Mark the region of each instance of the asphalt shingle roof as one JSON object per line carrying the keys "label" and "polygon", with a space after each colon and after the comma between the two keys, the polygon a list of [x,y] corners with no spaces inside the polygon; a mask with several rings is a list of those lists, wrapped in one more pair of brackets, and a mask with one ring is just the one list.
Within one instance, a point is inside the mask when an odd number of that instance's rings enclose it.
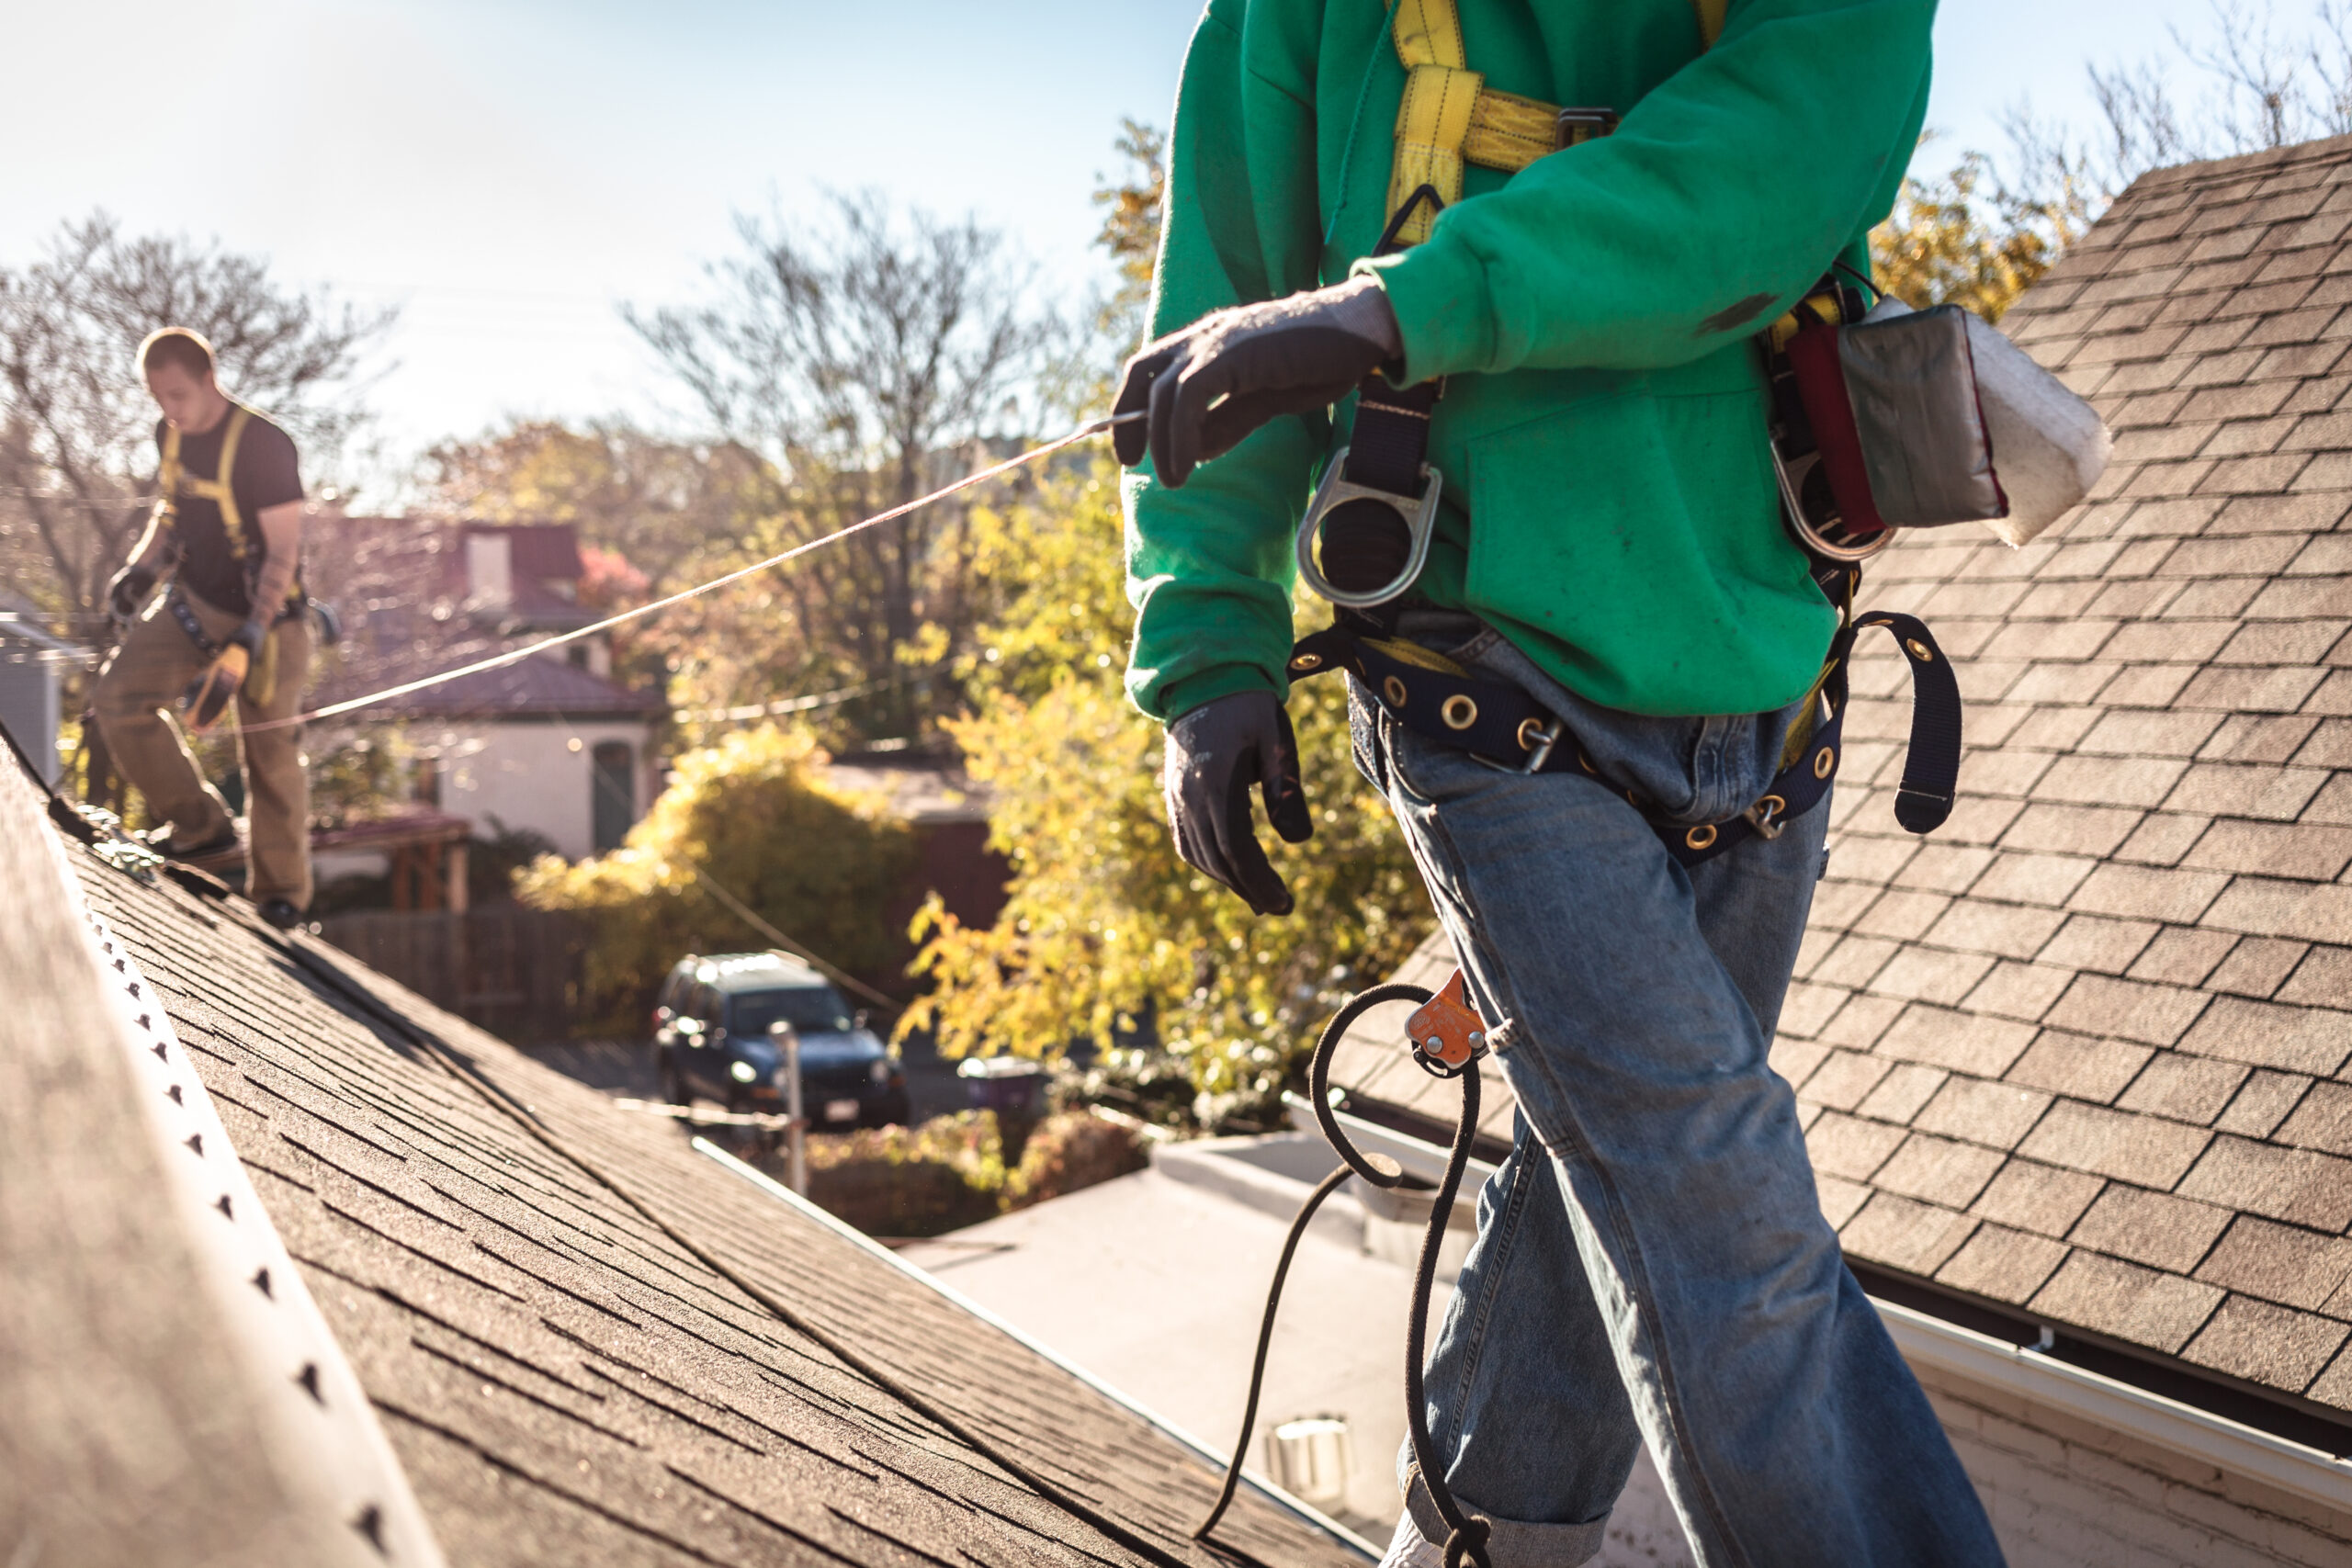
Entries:
{"label": "asphalt shingle roof", "polygon": [[[2088,502],[2037,544],[2015,551],[1972,527],[1911,534],[1869,566],[1861,604],[1923,615],[1952,658],[1968,706],[1960,801],[1946,827],[1924,840],[1902,831],[1891,813],[1910,709],[1901,657],[1865,640],[1857,664],[1828,862],[1771,1061],[1798,1091],[1825,1208],[1851,1258],[2335,1414],[2352,1412],[2352,137],[2147,175],[2003,321],[2004,330],[2096,404],[2116,433],[2115,459]],[[1334,1077],[1362,1101],[1385,1101],[1451,1125],[1458,1092],[1419,1075],[1385,1031],[1359,1031]],[[1491,1073],[1485,1130],[1508,1135],[1510,1099]],[[1438,984],[1451,962],[1433,948],[1406,977]]]}
{"label": "asphalt shingle roof", "polygon": [[375,1408],[451,1563],[1119,1565],[1153,1562],[1331,1563],[1357,1561],[1338,1542],[1247,1491],[1219,1535],[1238,1554],[1189,1540],[1216,1478],[1172,1438],[908,1274],[689,1147],[672,1122],[627,1112],[318,942],[268,933],[239,901],[204,896],[194,880],[139,879],[69,845],[92,908],[157,990],[274,1222]]}

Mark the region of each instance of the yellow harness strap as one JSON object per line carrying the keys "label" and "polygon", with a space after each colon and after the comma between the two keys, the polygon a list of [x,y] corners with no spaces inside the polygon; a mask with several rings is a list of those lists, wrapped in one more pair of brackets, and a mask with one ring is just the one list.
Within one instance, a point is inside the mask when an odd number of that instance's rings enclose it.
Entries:
{"label": "yellow harness strap", "polygon": [[232,489],[234,462],[240,440],[252,416],[250,409],[232,403],[214,477],[207,480],[187,474],[180,456],[181,432],[167,423],[158,480],[168,508],[180,493],[212,500],[218,506],[233,556],[242,563],[250,551]]}
{"label": "yellow harness strap", "polygon": [[[1397,0],[1392,31],[1399,60],[1407,70],[1407,84],[1398,114],[1387,210],[1395,214],[1425,185],[1432,187],[1444,206],[1460,200],[1465,163],[1514,174],[1560,148],[1557,107],[1486,87],[1483,74],[1468,69],[1455,0]],[[1721,33],[1729,0],[1693,0],[1703,47],[1711,47]],[[1398,231],[1399,243],[1411,244],[1427,238],[1434,214],[1426,205],[1417,208]]]}

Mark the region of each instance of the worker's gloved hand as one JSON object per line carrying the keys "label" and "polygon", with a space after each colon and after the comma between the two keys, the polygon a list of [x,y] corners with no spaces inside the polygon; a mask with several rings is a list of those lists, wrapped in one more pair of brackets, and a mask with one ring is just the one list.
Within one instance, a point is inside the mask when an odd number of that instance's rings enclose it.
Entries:
{"label": "worker's gloved hand", "polygon": [[239,627],[209,665],[189,684],[184,698],[190,727],[199,733],[217,723],[245,681],[267,631],[259,622],[250,621]]}
{"label": "worker's gloved hand", "polygon": [[127,566],[112,579],[107,591],[110,615],[118,632],[133,620],[157,581],[155,571],[142,565],[134,563]]}
{"label": "worker's gloved hand", "polygon": [[1159,480],[1172,487],[1183,485],[1196,464],[1222,455],[1273,417],[1329,407],[1353,389],[1366,374],[1401,356],[1401,336],[1385,292],[1371,276],[1357,276],[1336,286],[1276,300],[1220,310],[1146,347],[1127,363],[1114,415],[1148,410],[1148,419],[1114,426],[1114,445],[1121,464],[1134,468],[1149,451]]}
{"label": "worker's gloved hand", "polygon": [[1250,795],[1252,785],[1261,789],[1270,821],[1284,840],[1295,843],[1311,838],[1312,823],[1301,779],[1295,738],[1286,712],[1270,692],[1253,691],[1220,697],[1180,717],[1168,728],[1163,787],[1174,841],[1181,858],[1242,897],[1257,914],[1288,914],[1294,898],[1255,838]]}

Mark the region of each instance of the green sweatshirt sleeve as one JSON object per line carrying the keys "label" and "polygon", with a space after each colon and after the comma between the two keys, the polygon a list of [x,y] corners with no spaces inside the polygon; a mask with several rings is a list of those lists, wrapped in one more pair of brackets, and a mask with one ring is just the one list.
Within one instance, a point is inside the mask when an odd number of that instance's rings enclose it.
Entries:
{"label": "green sweatshirt sleeve", "polygon": [[1528,368],[1656,369],[1697,359],[1770,321],[1820,276],[1825,260],[1890,209],[1927,106],[1934,0],[1735,0],[1718,43],[1641,97],[1614,135],[1536,162],[1498,190],[1464,199],[1440,216],[1428,241],[1397,256],[1357,263],[1381,279],[1400,323],[1409,378]]}
{"label": "green sweatshirt sleeve", "polygon": [[[1161,486],[1145,465],[1124,480],[1128,592],[1138,616],[1125,684],[1146,714],[1166,721],[1218,696],[1253,688],[1283,693],[1290,642],[1291,538],[1329,431],[1320,415],[1273,420],[1225,457],[1198,468],[1181,490]],[[1277,28],[1288,20],[1278,7],[1249,8],[1220,0],[1204,14],[1188,51],[1170,144],[1170,185],[1150,329],[1154,338],[1180,329],[1216,310],[1313,288],[1319,282],[1310,64],[1298,65],[1300,81],[1278,83],[1244,63],[1244,28]],[[1251,37],[1252,59],[1312,61],[1312,34],[1301,39]]]}

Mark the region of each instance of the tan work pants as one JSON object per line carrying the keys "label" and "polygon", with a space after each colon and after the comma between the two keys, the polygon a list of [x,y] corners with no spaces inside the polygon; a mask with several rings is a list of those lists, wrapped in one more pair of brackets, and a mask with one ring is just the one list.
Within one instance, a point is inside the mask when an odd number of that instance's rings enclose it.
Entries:
{"label": "tan work pants", "polygon": [[[158,595],[125,638],[97,680],[94,706],[114,763],[145,798],[150,815],[169,823],[175,844],[203,844],[226,836],[233,825],[224,799],[201,773],[173,714],[187,686],[209,663]],[[245,733],[242,726],[293,716],[299,709],[312,652],[308,618],[300,615],[273,628],[277,674],[269,703],[258,705],[241,694],[236,703],[249,816],[247,892],[255,905],[280,898],[306,909],[313,889],[308,841],[308,785],[298,726]],[[242,621],[182,590],[182,595],[214,644],[225,642]]]}

